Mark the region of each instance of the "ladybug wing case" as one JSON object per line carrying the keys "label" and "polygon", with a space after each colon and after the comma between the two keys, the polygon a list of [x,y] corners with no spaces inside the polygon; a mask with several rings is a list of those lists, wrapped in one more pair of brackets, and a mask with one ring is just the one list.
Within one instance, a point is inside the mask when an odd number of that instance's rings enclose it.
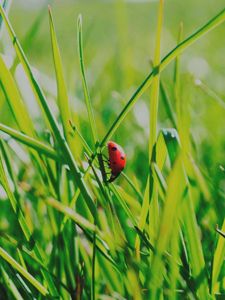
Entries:
{"label": "ladybug wing case", "polygon": [[111,176],[108,182],[111,182],[115,180],[119,175],[124,168],[126,163],[126,158],[125,154],[123,150],[120,146],[113,142],[109,142],[108,144],[109,162],[109,166],[111,170]]}

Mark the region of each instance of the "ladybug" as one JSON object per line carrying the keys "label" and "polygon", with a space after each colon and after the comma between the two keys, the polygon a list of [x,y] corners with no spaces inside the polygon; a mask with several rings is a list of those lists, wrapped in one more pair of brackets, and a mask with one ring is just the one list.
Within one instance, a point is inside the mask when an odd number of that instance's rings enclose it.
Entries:
{"label": "ladybug", "polygon": [[109,141],[107,144],[109,159],[109,167],[111,170],[111,175],[109,180],[107,181],[110,182],[111,182],[115,180],[120,174],[124,168],[126,164],[126,156],[124,151],[121,146],[112,141]]}

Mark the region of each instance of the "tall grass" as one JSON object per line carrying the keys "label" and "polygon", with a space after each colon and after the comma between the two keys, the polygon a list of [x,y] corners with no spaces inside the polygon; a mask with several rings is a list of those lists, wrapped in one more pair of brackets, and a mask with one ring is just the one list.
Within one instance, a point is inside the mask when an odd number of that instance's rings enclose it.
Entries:
{"label": "tall grass", "polygon": [[[208,174],[199,166],[196,143],[192,131],[187,101],[182,92],[182,85],[186,84],[180,72],[180,55],[195,42],[225,21],[225,9],[183,40],[183,25],[179,30],[178,44],[161,59],[161,48],[163,20],[167,18],[163,0],[159,0],[155,50],[152,69],[118,113],[111,125],[107,124],[104,136],[100,139],[102,129],[101,110],[107,100],[97,108],[92,100],[88,74],[85,68],[85,43],[82,30],[82,16],[78,15],[77,30],[78,58],[80,70],[80,80],[83,90],[79,95],[86,107],[82,114],[73,112],[61,55],[52,13],[49,6],[49,19],[50,35],[57,90],[55,102],[57,111],[49,100],[49,93],[43,89],[2,5],[0,7],[0,14],[16,55],[11,67],[7,65],[4,55],[0,54],[0,98],[9,113],[5,122],[0,121],[1,141],[0,166],[1,200],[2,211],[0,225],[0,297],[4,299],[179,299],[213,299],[225,297],[224,285],[225,225],[223,214],[216,216],[217,210],[212,204],[214,196]],[[130,167],[129,176],[124,174],[114,183],[107,183],[102,163],[105,156],[105,144],[122,127],[129,135],[133,125],[126,116],[148,90],[150,131],[146,144],[148,151],[145,160],[139,156],[139,165],[147,168],[146,177],[139,179],[134,167]],[[38,104],[40,111],[38,122],[31,114],[20,89],[20,78],[16,80],[16,72],[22,67],[32,97]],[[175,60],[175,68],[171,85],[172,93],[167,91],[161,72]],[[201,83],[202,91],[210,95],[223,110],[223,99]],[[164,108],[170,127],[164,129],[159,121],[159,105]],[[221,161],[219,179],[225,178]],[[214,219],[222,226],[216,233]],[[40,19],[39,15],[33,26],[38,27]],[[209,221],[206,225],[202,213],[206,215]],[[46,129],[44,133],[38,123],[42,123]],[[221,199],[225,194],[219,186]],[[132,161],[127,157],[128,165],[132,166]],[[30,33],[24,43],[29,43]]]}

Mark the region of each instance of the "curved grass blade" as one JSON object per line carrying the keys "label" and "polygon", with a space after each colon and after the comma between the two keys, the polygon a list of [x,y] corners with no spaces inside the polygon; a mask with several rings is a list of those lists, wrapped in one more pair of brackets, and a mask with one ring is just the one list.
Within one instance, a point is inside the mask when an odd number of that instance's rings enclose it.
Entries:
{"label": "curved grass blade", "polygon": [[100,147],[104,146],[107,140],[109,140],[118,128],[128,113],[140,97],[148,88],[152,83],[154,77],[160,72],[164,70],[167,65],[171,62],[186,49],[206,34],[221,24],[225,21],[225,7],[222,11],[210,20],[195,32],[188,37],[179,44],[166,55],[161,61],[160,65],[154,68],[152,72],[148,75],[142,83],[137,89],[131,97],[121,112],[111,126],[105,136],[100,143]]}
{"label": "curved grass blade", "polygon": [[18,141],[29,147],[30,147],[35,150],[39,153],[41,153],[52,159],[57,160],[59,159],[59,157],[55,150],[49,146],[41,142],[36,139],[22,133],[16,130],[1,123],[0,124],[0,131],[1,131],[7,134]]}

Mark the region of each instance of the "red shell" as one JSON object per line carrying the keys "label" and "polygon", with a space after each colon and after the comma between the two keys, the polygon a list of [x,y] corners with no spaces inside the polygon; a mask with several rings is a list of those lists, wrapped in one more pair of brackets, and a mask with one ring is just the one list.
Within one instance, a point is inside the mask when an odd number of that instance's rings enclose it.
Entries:
{"label": "red shell", "polygon": [[107,143],[109,158],[109,166],[111,170],[111,176],[109,180],[109,182],[111,182],[118,177],[118,176],[124,168],[126,164],[126,156],[124,151],[121,146],[112,141],[110,141]]}

